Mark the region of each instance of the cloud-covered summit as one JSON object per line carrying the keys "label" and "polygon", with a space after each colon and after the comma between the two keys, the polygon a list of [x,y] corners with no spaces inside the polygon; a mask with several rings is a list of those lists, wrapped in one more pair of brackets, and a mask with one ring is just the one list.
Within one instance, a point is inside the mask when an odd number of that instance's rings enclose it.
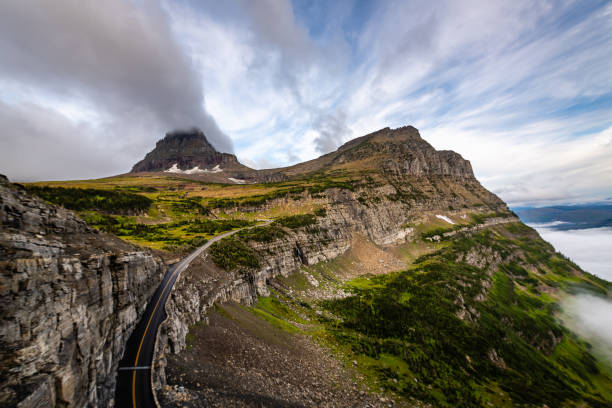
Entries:
{"label": "cloud-covered summit", "polygon": [[513,204],[583,201],[610,197],[612,179],[612,61],[612,4],[603,0],[544,2],[521,0],[510,2],[470,1],[328,1],[276,0],[219,2],[211,0],[140,1],[114,0],[107,2],[60,0],[52,8],[40,0],[27,0],[0,4],[0,117],[4,130],[0,156],[6,172],[14,179],[77,178],[107,175],[124,171],[170,129],[200,126],[217,149],[235,152],[247,166],[276,167],[314,158],[355,137],[383,128],[413,125],[438,149],[453,149],[472,161],[476,176],[489,188]]}
{"label": "cloud-covered summit", "polygon": [[[184,3],[170,7],[174,29],[193,53],[210,86],[207,90],[210,111],[235,140],[238,156],[259,167],[284,165],[311,158],[334,149],[338,144],[386,126],[415,125],[436,148],[456,150],[472,161],[478,177],[489,187],[513,203],[536,203],[596,199],[608,196],[612,182],[612,146],[608,143],[612,109],[612,59],[609,50],[612,39],[612,6],[602,1],[533,2],[520,0],[515,2],[453,1],[316,2],[304,1],[282,2],[283,7],[270,9],[272,2],[256,2],[256,8],[209,1]],[[237,83],[243,85],[229,93],[225,90]],[[281,12],[283,24],[275,24]],[[222,44],[222,53],[212,53]]]}
{"label": "cloud-covered summit", "polygon": [[[3,125],[2,142],[2,160],[8,171],[18,178],[75,177],[99,176],[128,169],[130,163],[123,160],[148,147],[166,131],[178,127],[197,126],[203,129],[212,143],[221,151],[233,151],[231,139],[220,130],[215,121],[205,110],[202,78],[171,32],[168,14],[155,2],[61,0],[50,3],[44,1],[26,0],[3,3],[0,7],[0,74],[3,78],[0,90],[0,113]],[[48,164],[36,166],[42,155]],[[28,167],[22,165],[29,162],[28,156],[34,161]]]}

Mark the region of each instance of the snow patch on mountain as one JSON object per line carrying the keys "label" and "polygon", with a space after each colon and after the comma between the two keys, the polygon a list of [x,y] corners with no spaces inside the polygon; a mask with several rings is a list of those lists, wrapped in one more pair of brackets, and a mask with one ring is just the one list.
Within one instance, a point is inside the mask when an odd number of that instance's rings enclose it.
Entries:
{"label": "snow patch on mountain", "polygon": [[246,180],[238,179],[230,177],[228,177],[228,181],[229,180],[237,184],[246,184],[247,182]]}
{"label": "snow patch on mountain", "polygon": [[436,215],[436,217],[446,222],[454,225],[456,223],[451,220],[451,219],[446,216],[442,215]]}
{"label": "snow patch on mountain", "polygon": [[221,166],[217,165],[210,170],[206,169],[200,169],[198,165],[190,169],[186,170],[182,170],[179,168],[177,163],[174,163],[170,168],[164,171],[164,172],[171,173],[190,174],[211,173],[218,173],[224,171],[219,167]]}

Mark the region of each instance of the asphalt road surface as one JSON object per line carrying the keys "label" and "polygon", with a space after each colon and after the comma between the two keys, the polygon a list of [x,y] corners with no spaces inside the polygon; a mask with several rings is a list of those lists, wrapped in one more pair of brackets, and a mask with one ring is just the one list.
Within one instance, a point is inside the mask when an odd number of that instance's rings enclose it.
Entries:
{"label": "asphalt road surface", "polygon": [[[234,230],[219,235],[212,238],[204,245],[198,248],[192,253],[168,269],[160,285],[155,292],[148,304],[145,312],[128,340],[123,358],[119,364],[115,399],[116,407],[143,408],[155,407],[151,381],[151,367],[153,362],[155,342],[159,326],[166,318],[165,305],[174,284],[180,273],[186,269],[192,261],[209,247],[213,243],[241,230]],[[272,221],[266,221],[267,225]]]}

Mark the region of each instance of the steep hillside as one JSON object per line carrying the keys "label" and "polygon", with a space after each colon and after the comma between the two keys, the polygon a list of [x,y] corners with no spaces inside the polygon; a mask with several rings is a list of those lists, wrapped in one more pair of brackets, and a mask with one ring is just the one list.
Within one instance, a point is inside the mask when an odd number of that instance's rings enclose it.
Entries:
{"label": "steep hillside", "polygon": [[[283,169],[243,170],[243,178],[230,180],[230,165],[215,173],[197,171],[205,162],[186,161],[173,172],[166,172],[177,156],[149,171],[96,180],[31,184],[25,188],[49,201],[73,207],[91,225],[133,243],[161,250],[165,257],[176,258],[221,232],[254,225],[257,220],[272,220],[269,225],[246,229],[213,244],[205,255],[195,260],[176,282],[166,306],[168,318],[159,331],[153,379],[164,405],[219,406],[407,406],[607,406],[610,402],[610,368],[599,363],[585,343],[561,325],[556,316],[558,299],[579,288],[610,297],[610,285],[579,269],[518,220],[502,200],[484,188],[474,177],[470,163],[455,152],[434,150],[413,127],[380,130],[347,143],[338,150],[314,160]],[[129,212],[116,203],[131,203]],[[68,198],[79,196],[78,204]]]}
{"label": "steep hillside", "polygon": [[320,303],[320,307],[330,313],[321,321],[331,335],[334,343],[346,348],[362,365],[373,381],[390,391],[404,397],[414,397],[438,406],[513,406],[523,404],[538,406],[586,405],[604,407],[612,402],[612,371],[597,362],[589,351],[589,346],[567,330],[555,318],[557,302],[564,292],[580,289],[609,296],[610,284],[586,273],[557,253],[532,230],[519,223],[511,223],[455,236],[440,250],[417,258],[410,269],[384,276],[353,281],[347,285],[351,296]]}
{"label": "steep hillside", "polygon": [[385,128],[375,132],[352,140],[343,145],[334,152],[325,155],[313,160],[290,167],[276,170],[290,177],[316,172],[326,172],[334,170],[375,171],[382,174],[398,176],[453,176],[461,178],[474,178],[470,163],[455,152],[449,151],[437,151],[421,137],[417,129],[411,126],[406,126],[395,129]]}
{"label": "steep hillside", "polygon": [[[254,406],[271,401],[278,406],[425,406],[448,407],[578,406],[607,407],[612,401],[612,370],[592,356],[589,345],[565,328],[556,317],[559,298],[575,291],[587,291],[610,297],[612,285],[585,272],[556,252],[531,229],[516,221],[474,226],[436,243],[429,243],[427,234],[395,247],[377,246],[355,237],[352,248],[332,260],[290,269],[294,272],[269,279],[269,295],[260,297],[246,308],[228,305],[209,312],[209,326],[194,324],[187,335],[186,350],[168,358],[169,386],[163,394],[170,405],[179,397],[190,401],[193,406]],[[290,237],[285,236],[267,244],[253,245],[254,254],[266,258]],[[329,350],[344,367],[331,369],[320,350]],[[297,343],[311,353],[308,357],[286,349]],[[250,356],[249,348],[265,351],[265,356]],[[353,389],[353,383],[366,385],[365,392]],[[237,381],[220,382],[216,373]],[[181,394],[175,391],[179,385],[186,389]],[[249,268],[242,267],[243,274],[249,274]],[[351,392],[337,393],[338,388]]]}
{"label": "steep hillside", "polygon": [[42,200],[29,196],[22,187],[10,185],[4,176],[0,176],[0,364],[0,405],[4,407],[107,406],[113,398],[118,364],[129,336],[165,269],[160,259],[147,251],[95,230],[65,209],[46,204]]}

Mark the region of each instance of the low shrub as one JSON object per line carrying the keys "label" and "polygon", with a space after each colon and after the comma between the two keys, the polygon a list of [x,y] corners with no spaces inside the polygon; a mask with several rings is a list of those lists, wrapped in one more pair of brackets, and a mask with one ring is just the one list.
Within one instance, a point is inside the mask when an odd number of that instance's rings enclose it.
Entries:
{"label": "low shrub", "polygon": [[245,229],[237,233],[238,236],[246,241],[250,240],[258,242],[271,242],[275,240],[283,237],[285,233],[279,226],[275,225],[268,225],[266,226],[256,227],[248,229]]}
{"label": "low shrub", "polygon": [[316,223],[316,217],[312,214],[297,214],[299,215],[288,216],[279,218],[276,222],[285,227],[292,229],[297,229],[302,227],[306,227],[312,225]]}
{"label": "low shrub", "polygon": [[301,193],[305,191],[305,187],[297,186],[298,187],[283,188],[264,194],[249,196],[238,197],[234,199],[224,198],[213,198],[208,200],[207,204],[208,208],[213,208],[222,209],[242,207],[255,207],[263,205],[272,200],[285,197],[290,196],[294,199],[299,199]]}
{"label": "low shrub", "polygon": [[206,219],[202,220],[196,220],[190,222],[185,230],[187,232],[193,233],[214,234],[232,230],[232,229],[245,227],[253,224],[252,221],[237,219],[210,220]]}
{"label": "low shrub", "polygon": [[327,213],[326,209],[324,208],[319,208],[314,211],[314,215],[318,217],[326,217]]}
{"label": "low shrub", "polygon": [[143,212],[149,209],[153,201],[147,197],[129,192],[121,191],[90,189],[72,188],[41,186],[30,185],[25,187],[30,194],[34,194],[47,201],[64,207],[71,210],[79,211],[94,210],[114,214],[121,214],[138,213]]}
{"label": "low shrub", "polygon": [[196,213],[202,215],[210,215],[210,210],[201,204],[201,198],[197,197],[191,197],[186,199],[177,201],[172,201],[170,205],[174,212],[183,213]]}
{"label": "low shrub", "polygon": [[80,215],[86,223],[99,229],[105,230],[106,231],[119,224],[118,220],[112,216],[107,215],[94,212],[87,212]]}
{"label": "low shrub", "polygon": [[235,237],[227,237],[211,245],[209,250],[213,261],[217,266],[229,271],[239,267],[256,268],[260,266],[259,260],[256,255],[254,250],[248,246],[243,242]]}

